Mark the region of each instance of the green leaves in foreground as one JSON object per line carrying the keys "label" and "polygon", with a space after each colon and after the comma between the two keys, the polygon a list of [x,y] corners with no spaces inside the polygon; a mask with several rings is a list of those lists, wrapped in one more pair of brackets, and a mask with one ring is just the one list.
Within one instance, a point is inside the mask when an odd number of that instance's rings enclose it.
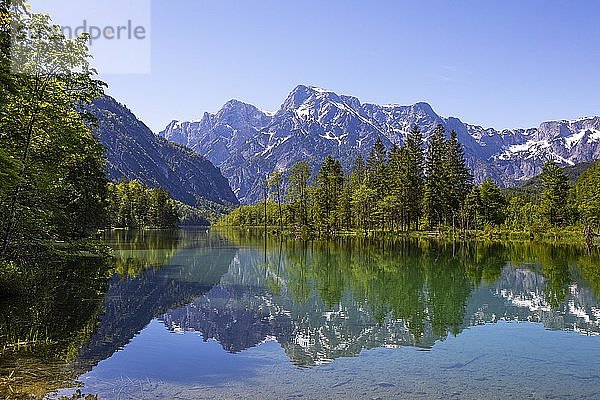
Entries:
{"label": "green leaves in foreground", "polygon": [[0,40],[0,79],[3,83],[0,100],[0,240],[0,255],[4,258],[16,258],[23,254],[23,246],[35,246],[42,241],[72,241],[86,236],[103,224],[107,180],[105,176],[103,155],[104,149],[92,135],[89,119],[80,112],[83,107],[102,94],[103,83],[94,79],[96,72],[89,66],[90,55],[85,37],[69,40],[51,22],[48,16],[28,13],[22,8],[2,8]]}

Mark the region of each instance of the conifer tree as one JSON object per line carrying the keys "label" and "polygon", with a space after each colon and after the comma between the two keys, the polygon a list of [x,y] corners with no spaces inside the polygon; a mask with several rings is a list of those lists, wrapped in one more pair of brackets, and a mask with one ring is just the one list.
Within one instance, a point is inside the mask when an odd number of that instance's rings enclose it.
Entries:
{"label": "conifer tree", "polygon": [[570,189],[568,184],[568,180],[562,168],[552,161],[549,161],[544,164],[541,176],[543,188],[541,197],[542,212],[546,220],[551,226],[558,227],[565,226],[569,221],[569,210],[567,201]]}
{"label": "conifer tree", "polygon": [[361,186],[368,184],[368,173],[366,164],[364,158],[359,154],[354,163],[348,180],[348,188],[351,213],[350,226],[358,228],[363,228],[363,226],[359,224],[359,220],[358,215],[363,213],[364,209],[357,209],[363,206],[354,200],[356,194]]}
{"label": "conifer tree", "polygon": [[456,217],[464,204],[464,201],[471,188],[473,179],[465,160],[463,150],[461,145],[457,138],[456,132],[452,131],[450,135],[450,139],[446,141],[444,158],[445,168],[445,182],[444,199],[446,215],[446,222],[451,223],[454,228],[456,221]]}
{"label": "conifer tree", "polygon": [[413,125],[406,142],[406,146],[408,153],[408,162],[407,175],[408,184],[406,204],[407,204],[408,221],[409,225],[412,223],[415,229],[419,229],[419,223],[422,212],[422,205],[424,190],[424,160],[423,137],[422,133],[417,125]]}
{"label": "conifer tree", "polygon": [[387,167],[388,161],[387,150],[380,137],[378,137],[369,155],[367,162],[367,170],[369,187],[375,191],[375,198],[374,196],[375,206],[371,217],[383,228],[383,210],[379,207],[380,203],[387,194],[388,196],[388,186]]}
{"label": "conifer tree", "polygon": [[596,162],[593,166],[586,171],[582,175],[578,180],[576,186],[576,196],[579,212],[587,233],[591,230],[600,228],[600,162]]}
{"label": "conifer tree", "polygon": [[315,200],[317,225],[326,232],[331,232],[336,226],[339,198],[343,185],[343,174],[340,162],[329,155],[325,160],[317,176],[315,191]]}
{"label": "conifer tree", "polygon": [[289,206],[290,216],[290,221],[301,226],[308,226],[309,188],[309,182],[311,174],[311,167],[309,163],[304,160],[293,165],[288,172],[288,186],[286,196]]}
{"label": "conifer tree", "polygon": [[446,213],[446,191],[445,156],[446,149],[445,140],[445,131],[443,125],[438,125],[435,129],[429,140],[427,149],[426,166],[426,176],[424,190],[424,203],[425,211],[428,223],[430,229],[441,224]]}
{"label": "conifer tree", "polygon": [[504,221],[506,217],[505,211],[507,206],[506,200],[502,194],[500,188],[489,177],[480,185],[479,189],[481,204],[481,216],[483,224],[492,225],[501,225]]}
{"label": "conifer tree", "polygon": [[366,233],[371,226],[373,202],[376,195],[376,191],[368,186],[367,180],[365,180],[354,190],[351,202],[353,210],[353,214],[355,219],[355,225],[358,229],[362,229]]}
{"label": "conifer tree", "polygon": [[369,155],[367,162],[367,168],[370,187],[376,190],[376,197],[378,201],[386,195],[387,189],[386,180],[388,156],[387,155],[387,150],[380,137],[378,137]]}
{"label": "conifer tree", "polygon": [[274,190],[278,207],[279,219],[280,229],[283,230],[283,217],[282,206],[281,201],[282,201],[281,197],[283,178],[279,170],[275,169],[271,175],[268,180],[268,184],[271,190]]}
{"label": "conifer tree", "polygon": [[482,215],[482,203],[480,193],[480,189],[478,186],[474,186],[465,199],[464,205],[460,213],[461,217],[461,221],[462,227],[466,230],[479,229],[481,225]]}
{"label": "conifer tree", "polygon": [[398,225],[402,224],[403,229],[407,224],[409,205],[411,198],[410,189],[411,191],[410,172],[410,166],[408,150],[405,146],[401,147],[393,145],[390,154],[388,167],[387,171],[388,179],[389,194],[380,201],[382,207],[387,218],[392,224],[396,223]]}
{"label": "conifer tree", "polygon": [[366,164],[363,157],[359,154],[354,163],[350,175],[350,182],[351,190],[354,190],[367,179],[367,169]]}
{"label": "conifer tree", "polygon": [[352,189],[350,175],[345,175],[343,178],[343,183],[341,191],[339,196],[339,200],[337,214],[337,226],[344,229],[349,230],[352,226],[352,222],[353,218],[352,213],[352,207],[351,203],[352,197]]}

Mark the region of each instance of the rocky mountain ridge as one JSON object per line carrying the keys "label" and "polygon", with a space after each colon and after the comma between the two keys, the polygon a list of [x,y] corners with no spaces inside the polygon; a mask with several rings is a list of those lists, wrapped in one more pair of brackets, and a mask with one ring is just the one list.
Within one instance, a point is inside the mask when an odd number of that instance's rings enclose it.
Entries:
{"label": "rocky mountain ridge", "polygon": [[345,168],[349,168],[358,154],[367,155],[377,138],[381,137],[386,145],[403,144],[412,125],[417,124],[427,138],[438,124],[443,125],[447,132],[456,131],[476,181],[480,182],[489,176],[503,186],[512,186],[538,174],[545,160],[554,160],[563,165],[571,165],[600,158],[600,117],[544,122],[538,128],[505,130],[500,131],[475,125],[467,124],[456,118],[439,116],[428,103],[418,103],[408,106],[361,103],[357,98],[310,86],[298,85],[287,97],[276,113],[265,112],[254,106],[232,99],[216,114],[206,113],[201,119],[193,121],[172,121],[159,135],[170,141],[184,145],[205,156],[221,169],[239,199],[245,203],[250,203],[260,198],[262,178],[276,168],[284,171],[297,161],[308,160],[315,168],[330,154],[340,159]]}
{"label": "rocky mountain ridge", "polygon": [[239,204],[237,199],[219,170],[208,159],[185,147],[168,141],[156,135],[134,115],[131,111],[111,97],[105,96],[95,101],[88,110],[98,121],[93,133],[106,148],[108,178],[115,181],[125,178],[130,180],[137,179],[152,187],[160,187],[169,192],[173,198],[191,206],[200,206],[207,201],[225,205]]}

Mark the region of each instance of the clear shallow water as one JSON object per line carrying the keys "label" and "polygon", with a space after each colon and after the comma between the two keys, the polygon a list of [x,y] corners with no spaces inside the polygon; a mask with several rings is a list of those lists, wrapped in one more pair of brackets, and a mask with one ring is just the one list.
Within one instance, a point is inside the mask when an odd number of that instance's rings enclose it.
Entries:
{"label": "clear shallow water", "polygon": [[[430,352],[409,347],[394,349],[376,349],[364,351],[356,358],[341,358],[331,363],[308,369],[294,368],[282,348],[273,340],[235,355],[226,354],[217,341],[205,342],[195,334],[174,335],[155,319],[121,352],[101,363],[91,372],[80,377],[87,389],[109,398],[133,399],[138,398],[238,398],[275,399],[301,397],[308,398],[388,398],[392,397],[421,398],[598,398],[600,394],[600,362],[597,356],[598,343],[583,336],[572,336],[567,333],[546,330],[539,324],[507,322],[477,327],[435,345]],[[567,355],[556,351],[568,345]]]}
{"label": "clear shallow water", "polygon": [[[569,246],[509,244],[504,245],[444,244],[429,241],[371,242],[354,239],[310,243],[266,241],[248,232],[187,230],[177,233],[115,233],[107,238],[118,256],[114,267],[118,273],[109,279],[91,330],[68,340],[76,349],[65,365],[70,377],[83,384],[83,392],[109,399],[214,398],[506,398],[600,398],[600,264],[598,254]],[[48,359],[48,354],[35,354],[37,361]],[[62,389],[59,394],[72,394],[72,389]],[[68,387],[63,380],[53,388]],[[10,361],[0,367],[10,368]]]}

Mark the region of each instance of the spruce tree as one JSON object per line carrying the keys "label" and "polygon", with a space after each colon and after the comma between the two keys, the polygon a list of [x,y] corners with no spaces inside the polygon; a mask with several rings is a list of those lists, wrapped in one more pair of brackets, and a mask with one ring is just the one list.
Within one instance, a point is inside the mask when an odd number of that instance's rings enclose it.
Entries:
{"label": "spruce tree", "polygon": [[362,229],[366,233],[371,226],[373,202],[376,195],[375,190],[370,188],[367,181],[365,180],[353,191],[351,202],[353,211],[353,215],[355,219],[355,225],[358,229]]}
{"label": "spruce tree", "polygon": [[341,191],[339,197],[339,202],[337,212],[337,226],[341,228],[348,230],[352,228],[352,221],[353,219],[351,202],[352,198],[352,189],[350,175],[345,175],[343,178],[343,183]]}
{"label": "spruce tree", "polygon": [[564,173],[563,168],[559,167],[554,161],[549,161],[544,164],[541,175],[543,188],[541,198],[542,211],[547,223],[554,227],[558,227],[565,226],[569,221],[569,214],[568,201],[570,189],[568,183],[568,179]]}
{"label": "spruce tree", "polygon": [[383,198],[380,202],[387,219],[393,224],[402,225],[403,229],[407,225],[409,205],[411,198],[410,189],[411,191],[409,156],[406,146],[400,147],[393,145],[390,154],[387,172],[389,194]]}
{"label": "spruce tree", "polygon": [[316,179],[315,196],[315,200],[317,224],[323,230],[328,233],[332,231],[336,226],[337,215],[338,211],[339,197],[343,187],[343,174],[340,162],[329,155],[325,160],[323,165],[318,174]]}
{"label": "spruce tree", "polygon": [[381,199],[386,195],[387,189],[386,180],[388,156],[387,154],[387,150],[380,137],[378,137],[371,151],[367,163],[367,167],[370,187],[375,189],[377,201]]}
{"label": "spruce tree", "polygon": [[363,157],[359,154],[354,163],[350,175],[350,185],[352,190],[354,190],[367,179],[367,169],[365,161]]}
{"label": "spruce tree", "polygon": [[450,138],[445,144],[445,153],[444,157],[445,171],[445,182],[446,190],[444,190],[444,198],[446,217],[446,222],[451,223],[454,228],[456,221],[456,217],[464,204],[464,201],[471,188],[473,179],[464,157],[464,153],[461,145],[457,138],[456,131],[451,131]]}
{"label": "spruce tree", "polygon": [[374,200],[376,205],[371,216],[381,226],[383,223],[383,210],[378,205],[388,193],[387,165],[388,161],[387,150],[380,137],[378,137],[370,153],[367,163],[368,179],[369,185],[375,192],[375,196]]}
{"label": "spruce tree", "polygon": [[309,188],[309,182],[311,174],[311,167],[309,163],[305,161],[300,161],[292,166],[288,172],[287,176],[288,180],[288,185],[286,197],[289,204],[290,220],[300,226],[308,226]]}
{"label": "spruce tree", "polygon": [[426,174],[424,190],[424,204],[425,214],[427,218],[429,230],[441,224],[446,213],[446,190],[445,155],[446,151],[445,138],[445,128],[440,124],[434,130],[431,136],[427,147],[426,164]]}
{"label": "spruce tree", "polygon": [[407,182],[408,180],[407,198],[406,200],[409,225],[414,223],[414,228],[418,230],[419,226],[419,222],[422,214],[422,206],[424,191],[424,160],[423,137],[422,133],[417,125],[413,125],[411,130],[407,137],[406,146],[408,153]]}
{"label": "spruce tree", "polygon": [[461,213],[462,225],[464,229],[469,230],[478,229],[481,227],[482,215],[482,203],[480,193],[480,189],[478,186],[474,186],[468,195],[466,196],[463,208],[462,207]]}
{"label": "spruce tree", "polygon": [[283,223],[282,200],[281,196],[282,192],[283,177],[279,170],[275,169],[269,178],[268,181],[269,188],[274,191],[278,207],[279,221],[280,229],[283,230],[284,223]]}
{"label": "spruce tree", "polygon": [[482,222],[487,225],[499,225],[503,223],[506,217],[505,211],[507,206],[506,200],[502,194],[500,188],[488,177],[480,186],[479,188],[481,203]]}
{"label": "spruce tree", "polygon": [[581,175],[576,184],[576,196],[578,207],[582,222],[588,232],[593,229],[600,229],[600,161],[599,161]]}

